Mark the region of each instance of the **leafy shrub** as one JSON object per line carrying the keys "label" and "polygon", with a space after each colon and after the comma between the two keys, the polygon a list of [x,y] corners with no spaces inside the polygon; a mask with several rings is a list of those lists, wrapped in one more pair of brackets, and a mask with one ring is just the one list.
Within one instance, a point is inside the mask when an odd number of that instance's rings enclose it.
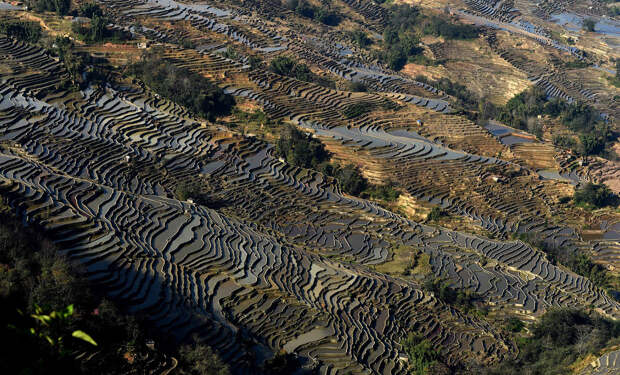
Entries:
{"label": "leafy shrub", "polygon": [[350,33],[350,34],[352,41],[356,44],[361,48],[364,48],[372,44],[372,40],[368,37],[366,33],[361,30],[356,30]]}
{"label": "leafy shrub", "polygon": [[595,31],[596,21],[592,19],[588,18],[586,19],[584,19],[582,25],[583,29],[590,32],[594,32]]}
{"label": "leafy shrub", "polygon": [[29,7],[39,12],[49,11],[57,13],[59,15],[67,15],[70,9],[71,5],[71,0],[31,0],[29,3]]}
{"label": "leafy shrub", "polygon": [[40,25],[34,22],[24,21],[0,20],[0,34],[4,34],[10,37],[29,43],[34,43],[38,42],[41,36],[42,32]]}
{"label": "leafy shrub", "polygon": [[295,78],[299,80],[309,82],[316,81],[317,77],[310,70],[305,64],[298,63],[290,57],[286,56],[280,56],[273,59],[270,64],[270,70],[275,73],[281,75]]}
{"label": "leafy shrub", "polygon": [[576,190],[574,194],[574,199],[576,203],[586,203],[598,208],[609,206],[618,206],[618,196],[611,191],[606,185],[602,184],[587,183],[584,187]]}
{"label": "leafy shrub", "polygon": [[409,366],[411,374],[422,375],[428,374],[431,367],[438,361],[440,356],[439,351],[435,349],[430,341],[420,334],[414,333],[410,333],[407,338],[402,343],[403,350],[406,352],[409,358]]}
{"label": "leafy shrub", "polygon": [[440,207],[433,207],[426,218],[430,221],[437,221],[441,218],[447,215],[446,211],[444,210]]}
{"label": "leafy shrub", "polygon": [[160,95],[185,107],[196,115],[206,118],[210,121],[214,121],[217,117],[230,114],[234,101],[233,97],[224,93],[221,89],[206,78],[185,68],[179,68],[170,62],[159,57],[157,51],[143,55],[141,61],[131,66],[131,72],[152,89]]}
{"label": "leafy shrub", "polygon": [[292,126],[288,126],[283,131],[277,142],[276,147],[277,154],[287,160],[288,163],[298,167],[309,168],[315,168],[320,164],[328,160],[329,155],[324,146],[319,140],[315,139]]}

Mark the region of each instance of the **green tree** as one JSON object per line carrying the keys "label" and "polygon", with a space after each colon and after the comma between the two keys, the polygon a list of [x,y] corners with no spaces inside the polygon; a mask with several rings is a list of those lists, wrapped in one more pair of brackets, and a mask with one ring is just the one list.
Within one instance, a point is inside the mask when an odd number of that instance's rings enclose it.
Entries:
{"label": "green tree", "polygon": [[429,374],[429,369],[438,361],[440,356],[439,351],[435,349],[430,341],[420,334],[414,333],[410,333],[407,338],[402,343],[403,350],[408,354],[409,362],[410,374],[421,375]]}

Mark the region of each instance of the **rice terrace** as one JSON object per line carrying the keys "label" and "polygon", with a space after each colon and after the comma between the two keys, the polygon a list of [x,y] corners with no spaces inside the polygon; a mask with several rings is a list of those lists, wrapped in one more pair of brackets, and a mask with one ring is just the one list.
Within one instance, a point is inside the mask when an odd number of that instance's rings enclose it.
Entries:
{"label": "rice terrace", "polygon": [[322,374],[620,375],[620,2],[602,0],[1,0],[0,5],[0,333],[8,347],[0,353],[1,374]]}

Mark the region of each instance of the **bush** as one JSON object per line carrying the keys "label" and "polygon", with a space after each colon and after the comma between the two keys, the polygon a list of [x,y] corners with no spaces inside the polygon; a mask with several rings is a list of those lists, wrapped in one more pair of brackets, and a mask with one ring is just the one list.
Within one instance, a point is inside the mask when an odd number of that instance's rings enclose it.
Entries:
{"label": "bush", "polygon": [[600,350],[614,343],[620,335],[620,323],[606,319],[595,313],[590,314],[580,310],[563,308],[549,310],[540,318],[539,322],[532,326],[532,336],[518,341],[519,355],[514,361],[508,361],[501,365],[487,369],[482,373],[489,374],[515,375],[520,374],[545,375],[560,375],[571,373],[571,365],[577,360],[591,354],[600,355]]}
{"label": "bush", "polygon": [[316,81],[318,78],[310,70],[305,64],[300,64],[291,58],[286,56],[280,56],[273,59],[270,64],[270,70],[275,73],[281,75],[290,77],[295,78],[299,80],[309,82]]}
{"label": "bush", "polygon": [[[7,374],[138,374],[164,358],[158,348],[154,350],[147,348],[145,332],[158,335],[137,317],[123,314],[114,303],[100,297],[88,280],[82,277],[79,270],[60,254],[41,228],[32,225],[24,229],[21,219],[0,209],[0,337],[11,343],[0,352],[0,370]],[[227,374],[227,371],[217,372],[192,372],[192,366],[207,361],[225,367],[212,351],[203,346],[195,350],[200,356],[184,356],[184,352],[192,352],[192,345],[181,347],[181,355],[176,355],[176,342],[164,337],[157,341],[168,344],[171,350],[168,354],[179,358],[179,366],[174,370],[182,374]],[[95,340],[97,348],[74,335],[76,330],[82,330]],[[127,360],[127,355],[133,357],[133,363]],[[36,324],[43,319],[49,324]]]}
{"label": "bush", "polygon": [[217,117],[230,114],[234,101],[233,97],[226,94],[218,87],[205,77],[184,68],[180,68],[168,61],[157,56],[159,52],[155,51],[144,55],[140,62],[133,64],[130,71],[152,89],[160,95],[185,107],[190,111],[213,122]]}
{"label": "bush", "polygon": [[39,12],[49,11],[57,13],[59,15],[67,15],[70,9],[71,5],[71,0],[31,0],[29,3],[29,7]]}
{"label": "bush", "polygon": [[24,21],[11,21],[6,19],[4,20],[0,20],[0,33],[19,40],[29,43],[34,43],[38,42],[42,34],[42,31],[40,25],[34,22]]}
{"label": "bush", "polygon": [[435,350],[431,342],[422,335],[415,333],[410,333],[406,339],[401,344],[409,359],[410,374],[422,375],[429,374],[430,369],[439,359],[440,355],[438,350]]}
{"label": "bush", "polygon": [[368,37],[366,33],[361,30],[356,30],[350,33],[352,41],[356,44],[361,48],[364,48],[372,44],[372,40]]}
{"label": "bush", "polygon": [[329,155],[324,146],[319,140],[315,139],[292,126],[288,126],[283,131],[276,145],[276,151],[279,156],[287,160],[288,163],[303,168],[315,168],[320,164],[328,160]]}
{"label": "bush", "polygon": [[337,13],[329,9],[322,7],[316,7],[311,5],[307,3],[303,0],[289,0],[287,3],[287,8],[292,9],[291,7],[296,4],[295,11],[298,15],[315,20],[329,26],[337,26],[341,21],[342,17]]}
{"label": "bush", "polygon": [[426,218],[430,221],[437,221],[441,218],[447,215],[446,211],[444,210],[440,207],[433,207]]}
{"label": "bush", "polygon": [[301,367],[301,363],[295,354],[288,353],[277,353],[274,357],[270,359],[265,361],[263,368],[265,374],[276,375],[287,375],[295,373]]}
{"label": "bush", "polygon": [[618,196],[611,191],[606,185],[602,184],[587,183],[584,187],[576,190],[574,194],[574,199],[577,204],[588,204],[598,208],[609,206],[617,207],[618,203]]}
{"label": "bush", "polygon": [[588,18],[583,20],[583,24],[582,25],[583,29],[590,32],[594,32],[595,31],[596,21],[592,19]]}

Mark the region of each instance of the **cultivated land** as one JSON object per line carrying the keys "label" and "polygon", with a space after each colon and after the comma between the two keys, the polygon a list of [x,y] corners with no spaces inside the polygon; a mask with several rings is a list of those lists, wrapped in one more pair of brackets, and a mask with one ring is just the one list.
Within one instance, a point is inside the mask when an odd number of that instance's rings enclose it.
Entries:
{"label": "cultivated land", "polygon": [[[20,9],[0,11],[0,22],[31,19],[42,26],[43,40],[33,44],[0,33],[0,189],[7,204],[26,223],[41,225],[61,253],[80,264],[89,280],[130,313],[145,314],[154,326],[182,341],[194,335],[214,349],[235,373],[252,373],[263,360],[283,351],[297,355],[304,369],[324,374],[413,374],[403,341],[415,332],[436,349],[443,367],[426,368],[427,373],[475,373],[519,358],[521,342],[544,313],[560,308],[582,309],[610,320],[619,320],[620,215],[614,206],[598,209],[571,201],[576,190],[588,183],[605,184],[615,193],[620,193],[620,169],[615,154],[619,89],[612,84],[619,52],[618,21],[608,14],[606,2],[546,1],[477,0],[412,2],[430,14],[478,27],[477,36],[466,40],[427,35],[420,39],[418,59],[409,59],[400,72],[377,59],[390,6],[367,0],[339,0],[311,3],[337,11],[342,20],[334,27],[303,16],[278,0],[179,2],[171,0],[96,0],[110,24],[106,28],[130,35],[124,40],[85,41],[77,39],[70,16]],[[555,115],[532,116],[524,130],[483,117],[480,102],[502,108],[516,95],[534,86],[549,100],[584,103],[603,115],[611,135],[599,155],[584,155],[556,141],[560,135],[584,142],[579,133]],[[173,66],[209,79],[237,102],[231,112],[208,119],[159,93],[129,67],[148,53]],[[318,167],[297,166],[274,145],[289,125],[324,145],[334,165],[353,164],[370,185],[387,185],[400,195],[396,200],[353,193]],[[584,352],[573,373],[608,374],[620,372],[620,353],[616,343],[594,353]],[[57,35],[74,38],[73,53],[89,57],[83,69],[98,77],[78,84],[70,62],[52,53]],[[271,62],[284,55],[308,66],[310,79],[274,71]],[[605,22],[594,33],[553,21],[557,15],[575,14]],[[606,277],[605,283],[569,264],[576,255],[586,256]],[[427,285],[434,279],[469,297],[469,303],[455,303]],[[474,102],[437,83],[443,78],[463,85]],[[363,48],[349,34],[360,29],[375,41]],[[525,322],[526,330],[516,334],[504,326],[510,318]]]}

